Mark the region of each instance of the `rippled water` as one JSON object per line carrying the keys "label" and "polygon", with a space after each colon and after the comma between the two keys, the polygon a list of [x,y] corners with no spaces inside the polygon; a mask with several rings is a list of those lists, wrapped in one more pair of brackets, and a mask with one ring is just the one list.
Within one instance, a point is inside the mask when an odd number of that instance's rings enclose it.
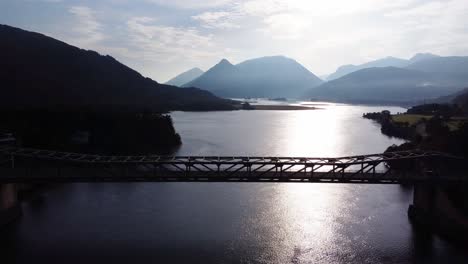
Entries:
{"label": "rippled water", "polygon": [[[10,231],[5,240],[8,244],[4,251],[18,262],[40,262],[89,263],[96,262],[133,263],[142,261],[156,263],[467,263],[468,255],[463,248],[452,246],[439,238],[416,235],[407,218],[406,211],[412,199],[412,188],[395,185],[368,185],[296,183],[120,183],[100,184],[70,184],[52,189],[32,201],[23,204],[24,216]],[[404,110],[399,108],[337,105],[323,105],[321,110],[293,111],[247,111],[195,113],[177,112],[172,114],[177,131],[181,134],[184,144],[178,151],[179,155],[337,156],[382,152],[390,145],[402,141],[382,136],[377,125],[361,117],[363,112],[389,109],[395,112]]]}

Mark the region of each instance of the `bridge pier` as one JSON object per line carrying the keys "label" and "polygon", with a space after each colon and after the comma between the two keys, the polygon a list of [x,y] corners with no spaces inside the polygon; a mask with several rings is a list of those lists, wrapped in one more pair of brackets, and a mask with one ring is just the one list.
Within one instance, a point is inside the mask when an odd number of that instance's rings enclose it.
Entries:
{"label": "bridge pier", "polygon": [[18,200],[17,193],[17,188],[16,184],[11,183],[7,184],[0,184],[0,228],[12,222],[21,216],[21,206]]}
{"label": "bridge pier", "polygon": [[419,183],[414,185],[413,204],[408,207],[408,215],[413,225],[427,230],[435,232],[447,238],[458,240],[468,240],[468,214],[457,207],[449,197],[448,186],[435,186],[434,184],[426,183],[428,184]]}
{"label": "bridge pier", "polygon": [[408,209],[408,215],[410,219],[413,223],[419,226],[430,227],[433,219],[434,209],[434,201],[436,197],[436,192],[435,187],[430,184],[424,184],[420,183],[414,185],[413,190],[413,204],[410,205]]}

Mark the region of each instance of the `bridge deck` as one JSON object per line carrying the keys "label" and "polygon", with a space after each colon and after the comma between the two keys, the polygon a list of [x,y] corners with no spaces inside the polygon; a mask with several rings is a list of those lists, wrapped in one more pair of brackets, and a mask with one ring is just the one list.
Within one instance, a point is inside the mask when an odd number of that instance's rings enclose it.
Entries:
{"label": "bridge deck", "polygon": [[360,183],[394,183],[424,181],[450,182],[457,181],[466,181],[465,170],[460,170],[460,165],[464,160],[443,153],[422,151],[398,152],[330,158],[292,157],[237,157],[199,156],[195,157],[183,156],[105,156],[64,152],[8,147],[0,148],[0,182],[60,182],[157,181],[252,182],[307,182]]}

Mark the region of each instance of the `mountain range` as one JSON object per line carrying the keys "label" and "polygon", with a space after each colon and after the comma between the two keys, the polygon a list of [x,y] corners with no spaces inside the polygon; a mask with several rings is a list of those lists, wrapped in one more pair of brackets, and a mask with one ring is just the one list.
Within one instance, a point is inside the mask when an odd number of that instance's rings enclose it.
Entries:
{"label": "mountain range", "polygon": [[138,111],[203,110],[211,110],[232,109],[230,101],[219,98],[208,92],[196,88],[184,89],[168,85],[163,85],[143,76],[134,70],[122,64],[110,56],[103,56],[94,51],[81,49],[44,35],[0,24],[0,73],[1,87],[0,108],[7,109],[45,108],[72,109],[88,109]]}
{"label": "mountain range", "polygon": [[[324,82],[296,61],[283,56],[264,57],[245,61],[235,65],[224,59],[204,73],[199,69],[192,69],[169,81],[185,88],[161,84],[142,75],[109,56],[103,56],[94,51],[81,49],[38,33],[30,32],[0,24],[0,71],[1,87],[0,108],[85,108],[118,109],[135,111],[206,110],[233,109],[232,101],[219,98],[260,97],[274,98],[279,97],[328,100],[352,102],[402,102],[428,100],[455,93],[468,86],[468,57],[455,56],[445,57],[429,54],[417,54],[407,61],[390,57],[357,66],[362,68],[335,79]],[[392,63],[400,66],[384,66]]]}
{"label": "mountain range", "polygon": [[306,93],[306,97],[323,100],[327,100],[351,102],[385,102],[392,103],[421,101],[455,93],[468,85],[468,57],[443,57],[430,54],[419,54],[409,60],[413,62],[403,67],[377,67],[365,68],[355,71],[336,79],[327,82],[320,86],[310,90]]}
{"label": "mountain range", "polygon": [[327,76],[326,80],[329,81],[334,80],[353,72],[363,69],[377,67],[398,67],[403,68],[413,63],[439,57],[439,56],[428,53],[418,53],[408,60],[394,57],[390,56],[385,58],[379,59],[362,64],[358,65],[352,65],[352,64],[340,66],[335,72]]}
{"label": "mountain range", "polygon": [[183,87],[195,87],[207,90],[218,96],[231,98],[246,97],[281,97],[298,98],[308,90],[324,82],[300,64],[294,60],[283,56],[272,56],[248,60],[235,65],[224,59],[197,78],[183,85]]}
{"label": "mountain range", "polygon": [[342,102],[408,104],[428,100],[434,100],[439,97],[455,93],[468,85],[468,57],[444,57],[428,53],[419,53],[407,60],[393,57],[388,57],[372,61],[359,65],[347,65],[339,67],[337,71],[329,76],[325,83],[293,59],[281,56],[264,57],[245,61],[235,65],[224,59],[204,73],[183,85],[181,87],[195,87],[207,90],[221,97],[234,98],[264,97],[268,98],[281,97],[336,101]]}
{"label": "mountain range", "polygon": [[353,72],[340,78],[327,82],[320,86],[307,92],[307,97],[317,100],[328,100],[346,102],[359,102],[363,103],[372,102],[390,103],[405,102],[413,102],[427,98],[433,98],[448,94],[453,93],[463,87],[461,83],[457,84],[451,79],[441,75],[428,73],[415,70],[404,69],[395,67],[386,67],[382,68],[368,68]]}

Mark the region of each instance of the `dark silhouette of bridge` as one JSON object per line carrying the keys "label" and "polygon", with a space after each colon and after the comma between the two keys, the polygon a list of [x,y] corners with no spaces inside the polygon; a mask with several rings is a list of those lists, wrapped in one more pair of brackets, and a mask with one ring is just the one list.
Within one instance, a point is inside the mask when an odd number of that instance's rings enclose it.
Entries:
{"label": "dark silhouette of bridge", "polygon": [[465,163],[463,159],[439,152],[415,150],[411,151],[329,158],[295,157],[252,157],[242,156],[238,157],[198,156],[108,156],[23,148],[7,146],[0,149],[0,183],[37,182],[86,182],[167,181],[186,182],[190,181],[211,182],[316,182],[339,183],[371,183],[386,184],[390,183],[439,182],[464,182],[468,179],[460,168]]}
{"label": "dark silhouette of bridge", "polygon": [[18,199],[18,183],[83,182],[128,182],[132,181],[149,182],[300,182],[379,184],[389,184],[408,183],[414,187],[413,202],[409,207],[408,213],[413,222],[426,226],[433,226],[446,231],[455,226],[457,230],[463,230],[464,222],[453,221],[453,219],[464,219],[463,213],[458,211],[448,197],[445,187],[468,183],[466,160],[445,153],[420,150],[329,158],[298,157],[192,156],[108,156],[23,148],[7,145],[0,148],[0,227],[12,222],[21,215],[21,204]]}

